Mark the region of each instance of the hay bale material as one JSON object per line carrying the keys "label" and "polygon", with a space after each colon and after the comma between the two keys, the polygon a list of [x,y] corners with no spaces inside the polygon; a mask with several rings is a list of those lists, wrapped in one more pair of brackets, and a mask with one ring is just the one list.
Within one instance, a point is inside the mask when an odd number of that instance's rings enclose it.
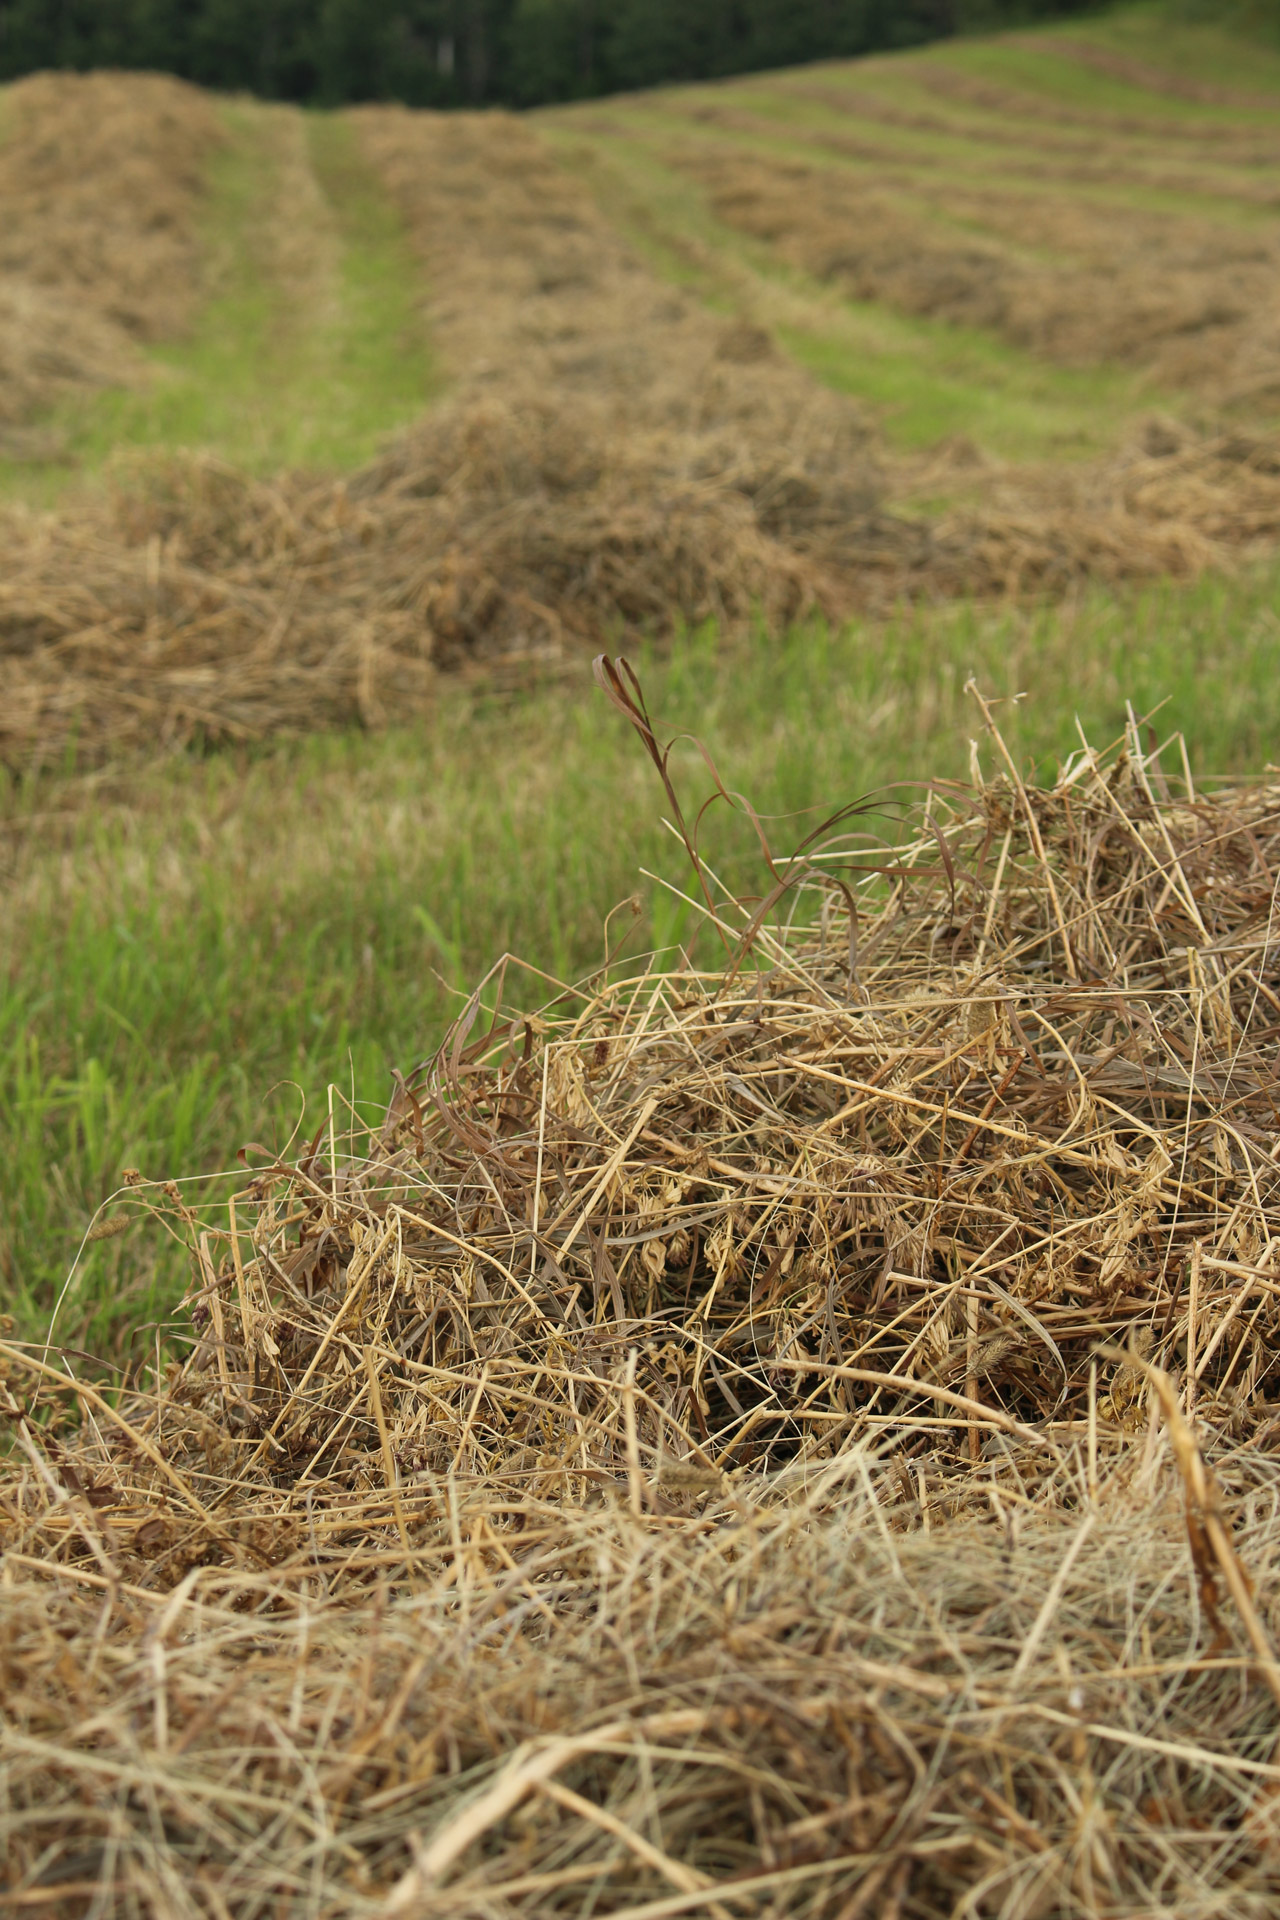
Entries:
{"label": "hay bale material", "polygon": [[[740,908],[697,876],[730,948],[721,967],[601,975],[534,1017],[507,1007],[503,964],[483,1033],[477,995],[436,1057],[405,1076],[370,1129],[327,1123],[298,1161],[260,1166],[219,1233],[188,1215],[175,1188],[149,1197],[194,1244],[193,1352],[156,1390],[105,1397],[40,1355],[3,1346],[13,1450],[0,1477],[3,1847],[11,1903],[154,1913],[580,1914],[1269,1915],[1277,1905],[1276,1416],[1268,1401],[1280,1284],[1275,1129],[1280,788],[1267,783],[1199,795],[1131,731],[1117,755],[1082,752],[1050,790],[1029,790],[1000,756],[997,777],[930,793],[887,849],[847,817],[784,863],[762,908]],[[632,684],[605,666],[604,681],[664,763]]]}

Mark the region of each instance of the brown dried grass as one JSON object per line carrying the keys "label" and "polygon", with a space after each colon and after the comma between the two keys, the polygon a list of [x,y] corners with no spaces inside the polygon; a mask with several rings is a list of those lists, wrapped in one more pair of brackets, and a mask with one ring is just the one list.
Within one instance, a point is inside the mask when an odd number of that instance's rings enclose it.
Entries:
{"label": "brown dried grass", "polygon": [[[1219,405],[1280,394],[1280,251],[1273,233],[1259,224],[1127,207],[1117,196],[1126,184],[1186,192],[1189,175],[1146,167],[1133,182],[1103,142],[1094,152],[1095,179],[1107,181],[1116,199],[1092,199],[1079,193],[1080,165],[1037,150],[1017,165],[1018,188],[985,182],[952,159],[953,178],[937,178],[938,161],[915,162],[906,152],[867,175],[842,166],[773,157],[744,145],[686,145],[671,157],[705,190],[712,212],[727,224],[769,244],[783,259],[860,300],[880,302],[910,314],[993,331],[1017,347],[1069,366],[1114,364],[1142,370],[1156,389],[1188,391]],[[1256,183],[1248,181],[1242,198],[1256,197]],[[1044,191],[1027,191],[1029,180],[1044,181]]]}
{"label": "brown dried grass", "polygon": [[[436,1057],[397,1081],[386,1113],[367,1130],[335,1115],[296,1162],[260,1165],[217,1234],[168,1191],[136,1192],[193,1246],[195,1350],[163,1383],[108,1399],[44,1357],[6,1344],[4,1401],[17,1442],[0,1479],[5,1901],[63,1913],[724,1914],[1040,1916],[1271,1914],[1276,1901],[1275,1410],[1266,1402],[1280,1294],[1275,1075],[1280,788],[1196,793],[1173,744],[1148,752],[1134,724],[1117,754],[1084,749],[1050,790],[1027,790],[993,734],[995,772],[912,802],[887,843],[856,808],[770,867],[761,904],[730,900],[697,854],[694,890],[729,949],[719,967],[603,971],[532,1016],[506,1002],[507,962],[491,979],[497,1010],[479,1034],[477,993]],[[600,669],[667,780],[667,760],[624,672]]]}
{"label": "brown dried grass", "polygon": [[20,431],[54,401],[86,385],[127,384],[146,375],[137,343],[172,338],[188,323],[201,288],[201,263],[196,228],[208,160],[225,138],[215,106],[201,91],[165,76],[105,73],[33,75],[5,89],[0,157],[0,201],[6,210],[0,237],[0,423],[11,451],[44,444]]}
{"label": "brown dried grass", "polygon": [[[351,723],[374,726],[430,707],[438,670],[551,667],[628,624],[662,634],[712,618],[731,634],[759,616],[775,631],[815,611],[833,620],[916,596],[1057,594],[1092,579],[1184,578],[1273,550],[1280,533],[1280,458],[1274,441],[1233,434],[1201,441],[1160,420],[1114,463],[1074,473],[970,469],[954,451],[898,469],[916,492],[963,486],[973,503],[931,523],[896,515],[863,492],[874,469],[852,431],[815,401],[803,419],[770,410],[772,363],[710,362],[705,387],[751,407],[747,422],[714,421],[703,434],[615,434],[608,405],[494,397],[448,404],[348,483],[297,476],[259,482],[206,456],[144,460],[120,475],[113,499],[42,517],[10,509],[0,522],[8,568],[0,587],[0,648],[7,690],[0,716],[0,760],[17,769],[62,757],[71,741],[88,763],[117,751],[254,738]],[[754,439],[774,418],[778,437]]]}
{"label": "brown dried grass", "polygon": [[[433,293],[429,317],[456,384],[452,399],[347,482],[296,474],[260,482],[207,458],[134,459],[117,468],[109,494],[40,517],[9,508],[0,525],[8,565],[0,590],[0,645],[8,694],[0,715],[0,759],[15,768],[62,756],[73,737],[89,760],[122,749],[382,721],[429,705],[436,671],[526,661],[548,664],[609,639],[624,624],[662,634],[712,618],[732,632],[759,615],[775,632],[811,612],[838,619],[917,595],[1055,593],[1086,579],[1185,577],[1272,549],[1280,530],[1280,465],[1272,441],[1238,435],[1197,438],[1161,422],[1109,464],[1066,473],[885,459],[855,405],[817,387],[753,324],[717,319],[660,284],[617,238],[583,186],[554,165],[531,128],[497,115],[439,117],[373,108],[355,116],[362,144],[421,248]],[[892,511],[893,494],[927,497],[941,489],[969,502],[939,522]]]}

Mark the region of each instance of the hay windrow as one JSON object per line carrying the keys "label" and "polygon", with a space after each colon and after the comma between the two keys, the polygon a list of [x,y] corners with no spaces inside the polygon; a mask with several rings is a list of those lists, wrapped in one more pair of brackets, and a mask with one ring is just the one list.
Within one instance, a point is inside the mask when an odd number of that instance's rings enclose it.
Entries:
{"label": "hay windrow", "polygon": [[258,481],[206,455],[122,463],[111,499],[43,516],[12,508],[0,515],[7,569],[0,585],[0,655],[4,668],[0,761],[17,770],[62,758],[72,740],[85,763],[133,749],[243,740],[350,724],[372,726],[430,708],[437,671],[556,668],[626,624],[661,635],[711,619],[732,635],[760,616],[777,633],[805,617],[887,612],[905,597],[1059,594],[1084,582],[1184,578],[1271,554],[1280,535],[1280,457],[1275,440],[1236,432],[1201,439],[1157,419],[1109,465],[1076,473],[949,469],[948,454],[899,464],[914,488],[958,479],[976,499],[931,523],[886,508],[857,424],[813,401],[799,414],[780,411],[758,366],[709,362],[704,393],[753,400],[755,433],[729,414],[703,431],[618,435],[610,403],[588,397],[566,410],[553,394],[516,402],[501,394],[446,404],[348,482],[298,475]]}
{"label": "hay windrow", "polygon": [[163,75],[37,74],[6,88],[0,158],[0,197],[5,209],[0,255],[0,445],[11,454],[46,444],[24,432],[55,400],[86,386],[131,384],[147,374],[137,345],[174,337],[187,325],[203,286],[197,226],[208,160],[226,138],[215,106],[200,90]]}
{"label": "hay windrow", "polygon": [[[557,166],[535,131],[503,115],[445,116],[368,108],[351,117],[365,158],[397,206],[428,273],[430,323],[455,385],[452,397],[348,480],[294,473],[264,482],[202,455],[139,456],[117,464],[106,492],[41,516],[10,507],[0,517],[6,565],[0,589],[0,762],[19,770],[75,754],[89,763],[121,750],[253,738],[329,725],[374,725],[428,708],[439,670],[552,667],[630,626],[660,636],[713,619],[730,634],[761,618],[777,633],[804,617],[877,613],[913,598],[1061,593],[1085,581],[1180,578],[1273,553],[1280,530],[1280,463],[1274,435],[1192,430],[1156,419],[1107,461],[1051,471],[888,455],[857,405],[815,385],[749,317],[718,318],[659,282],[613,231],[583,183]],[[261,124],[271,152],[289,161],[291,204],[307,205],[307,158],[283,109]],[[174,191],[194,192],[196,150],[213,132],[161,89],[149,108],[162,131],[172,119],[192,148]],[[302,297],[321,301],[331,264],[322,245],[299,251],[290,268]],[[894,506],[941,493],[961,502],[939,519]],[[172,208],[157,220],[158,245],[186,247],[184,222]],[[189,282],[165,271],[176,300]]]}
{"label": "hay windrow", "polygon": [[[868,171],[753,152],[744,140],[742,146],[684,144],[672,158],[705,191],[716,217],[771,246],[784,259],[860,300],[881,302],[906,313],[991,330],[1015,346],[1068,366],[1129,365],[1146,373],[1156,391],[1189,391],[1222,405],[1237,399],[1263,402],[1280,388],[1280,340],[1274,319],[1280,260],[1273,235],[1257,223],[1115,205],[1080,191],[1079,165],[1060,157],[1018,167],[1018,189],[995,177],[934,180],[927,162],[920,170],[885,155]],[[1159,176],[1141,184],[1172,194],[1191,189],[1191,171],[1171,172],[1167,158]],[[1098,157],[1096,181],[1125,171],[1115,155]],[[1046,175],[1038,192],[1027,193],[1025,181]]]}
{"label": "hay windrow", "polygon": [[[613,969],[527,1014],[504,962],[431,1061],[397,1076],[386,1112],[363,1128],[340,1105],[297,1160],[258,1166],[219,1232],[161,1190],[138,1192],[193,1243],[192,1355],[157,1388],[106,1399],[40,1356],[5,1345],[5,1407],[17,1443],[1,1478],[8,1893],[83,1913],[94,1888],[140,1912],[467,1914],[731,1912],[1040,1915],[1270,1914],[1276,1903],[1275,1355],[1280,1205],[1275,1159],[1280,787],[1195,791],[1175,743],[1149,751],[1136,724],[1110,755],[1083,749],[1051,789],[1027,788],[993,737],[974,786],[933,788],[891,828],[855,810],[814,836],[758,906],[725,899],[701,863],[693,886],[729,944],[720,966]],[[632,682],[604,663],[603,681],[666,765]]]}

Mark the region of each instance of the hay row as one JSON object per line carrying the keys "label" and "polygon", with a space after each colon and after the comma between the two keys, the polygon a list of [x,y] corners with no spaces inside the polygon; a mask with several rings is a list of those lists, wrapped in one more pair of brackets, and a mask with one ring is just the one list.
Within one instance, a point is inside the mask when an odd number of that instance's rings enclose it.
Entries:
{"label": "hay row", "polygon": [[1034,45],[1056,57],[1063,57],[1111,78],[1166,98],[1255,113],[1273,114],[1280,105],[1280,96],[1275,92],[1227,85],[1183,73],[1177,73],[1116,50],[1065,36],[1039,36],[1034,40],[1020,40],[1018,36],[1011,36],[1012,45]]}
{"label": "hay row", "polygon": [[[715,143],[674,140],[666,156],[705,191],[710,208],[725,224],[768,244],[783,260],[861,300],[879,302],[912,315],[993,331],[1014,346],[1068,366],[1127,365],[1147,375],[1155,391],[1187,391],[1218,406],[1244,400],[1272,411],[1280,386],[1280,341],[1274,319],[1280,279],[1280,250],[1258,221],[1154,210],[1088,194],[1078,161],[1032,154],[1017,164],[1018,187],[939,156],[863,154],[871,169],[772,155],[730,118]],[[1189,193],[1191,175],[1169,177],[1167,166],[1159,179],[1132,183],[1136,192]],[[1091,163],[1098,187],[1115,171],[1104,147]],[[1266,190],[1247,176],[1240,189],[1241,213]],[[819,136],[812,144],[829,149],[841,136]],[[1223,198],[1232,199],[1235,186],[1218,185]]]}
{"label": "hay row", "polygon": [[[1110,465],[1075,475],[964,472],[959,478],[988,501],[929,524],[894,513],[872,493],[875,469],[843,422],[814,401],[802,416],[772,414],[767,379],[749,418],[780,425],[773,445],[755,441],[729,409],[752,404],[754,370],[709,362],[704,394],[719,392],[730,416],[702,433],[617,437],[606,405],[478,400],[446,406],[348,483],[294,476],[263,483],[205,456],[138,463],[109,500],[42,516],[11,509],[0,518],[7,568],[0,586],[0,648],[6,692],[0,711],[0,761],[16,770],[62,759],[72,741],[82,762],[133,749],[252,739],[329,725],[374,725],[430,708],[437,671],[533,663],[545,670],[628,625],[661,635],[711,618],[732,634],[759,615],[775,633],[814,612],[831,619],[887,610],[907,596],[1058,594],[1083,581],[1182,578],[1272,552],[1280,532],[1280,456],[1273,441],[1236,434],[1199,441],[1158,424]],[[903,463],[917,486],[932,463]]]}
{"label": "hay row", "polygon": [[[1280,531],[1280,457],[1267,437],[1190,434],[1161,422],[1107,464],[1055,474],[888,460],[855,405],[819,388],[750,323],[718,320],[663,288],[618,241],[582,185],[557,169],[530,128],[499,116],[446,118],[373,108],[354,117],[364,150],[421,249],[433,290],[430,322],[455,379],[454,397],[347,482],[296,474],[263,483],[206,458],[165,458],[118,468],[111,494],[40,517],[10,509],[0,522],[7,566],[0,587],[1,761],[15,768],[63,758],[72,739],[85,760],[141,746],[253,738],[329,724],[375,724],[428,707],[437,671],[524,661],[550,664],[607,640],[624,624],[661,634],[713,618],[731,632],[760,614],[774,632],[813,612],[835,620],[924,595],[1058,593],[1083,580],[1182,577],[1273,550]],[[892,509],[895,495],[933,493],[962,488],[972,504],[929,523]]]}
{"label": "hay row", "polygon": [[[987,74],[977,74],[927,57],[915,63],[915,73],[925,94],[973,111],[982,116],[1022,122],[1028,127],[1077,128],[1109,140],[1155,142],[1185,151],[1215,154],[1249,165],[1265,162],[1275,150],[1266,125],[1230,116],[1188,115],[1169,110],[1170,100],[1185,96],[1177,78],[1168,68],[1148,68],[1140,78],[1131,65],[1126,79],[1150,90],[1155,97],[1148,103],[1124,106],[1096,101],[1074,104],[1050,91]],[[1212,104],[1271,111],[1277,96],[1260,94],[1246,102],[1237,97]],[[1110,56],[1098,48],[1085,63],[1097,66]],[[1083,42],[1076,41],[1070,57],[1079,59]]]}
{"label": "hay row", "polygon": [[[1089,165],[1103,155],[1113,183],[1161,185],[1171,179],[1195,177],[1202,191],[1206,174],[1185,172],[1188,160],[1215,160],[1237,169],[1231,191],[1252,199],[1248,170],[1271,164],[1276,145],[1265,127],[1242,125],[1237,121],[1121,116],[1092,104],[1089,109],[1064,107],[1061,101],[1003,88],[918,56],[909,70],[918,94],[851,83],[842,75],[816,79],[811,73],[784,71],[767,76],[769,93],[814,104],[856,120],[869,148],[878,160],[903,160],[903,146],[875,134],[876,127],[970,142],[997,152],[1014,148],[1033,169],[1032,178],[1050,177],[1036,163],[1046,155],[1061,156],[1060,178],[1096,178]],[[912,167],[934,170],[945,164],[943,148],[918,146],[911,156]],[[884,75],[885,68],[873,58],[860,63],[859,78],[869,80]],[[813,128],[809,136],[827,148],[830,130]],[[715,107],[708,114],[712,124],[728,124]]]}
{"label": "hay row", "polygon": [[180,335],[203,288],[197,224],[209,159],[226,138],[214,104],[198,90],[162,75],[37,74],[6,88],[0,157],[0,200],[5,210],[0,249],[0,450],[49,456],[49,436],[38,431],[38,415],[60,398],[89,386],[127,385],[147,377],[138,345]]}
{"label": "hay row", "polygon": [[[800,154],[814,163],[849,162],[868,170],[860,184],[870,188],[865,211],[874,216],[881,211],[880,193],[905,195],[917,218],[927,183],[935,221],[944,202],[947,218],[970,220],[978,209],[998,208],[1014,223],[1014,235],[1024,237],[1028,226],[1025,191],[1034,182],[1056,189],[1055,199],[1042,198],[1037,211],[1057,250],[1071,233],[1080,234],[1080,213],[1087,212],[1084,233],[1109,231],[1114,242],[1129,223],[1114,207],[1105,214],[1063,191],[1075,187],[1203,196],[1208,185],[1203,154],[1186,155],[1154,141],[1120,145],[1094,135],[1037,132],[1032,150],[1027,126],[990,120],[968,123],[925,109],[908,107],[850,87],[789,81],[779,75],[777,93],[839,115],[846,127],[810,123],[801,135]],[[1228,154],[1215,147],[1214,159],[1234,161],[1228,197],[1242,208],[1271,209],[1277,192],[1265,172],[1276,152],[1264,134]],[[687,110],[696,126],[732,136],[734,145],[766,149],[778,139],[778,121],[747,107],[698,103]],[[1018,155],[1018,178],[1024,197],[983,191],[984,177],[1007,151]],[[621,133],[626,122],[594,117],[581,131]],[[896,137],[900,131],[942,137],[906,145]],[[999,273],[1010,268],[1008,256],[992,255],[990,264]],[[1150,221],[1138,230],[1146,239],[1162,230]],[[968,144],[960,167],[954,141]],[[909,214],[905,224],[915,241],[915,222]],[[853,244],[860,249],[867,238],[860,229]],[[1249,164],[1260,170],[1255,177],[1242,170]],[[931,252],[941,236],[934,229]],[[789,172],[795,156],[782,165]],[[800,177],[808,173],[801,158]]]}
{"label": "hay row", "polygon": [[[165,1190],[137,1192],[193,1245],[192,1354],[161,1383],[108,1400],[39,1353],[2,1347],[13,1448],[0,1477],[5,1793],[0,1812],[11,1902],[171,1913],[541,1914],[546,1912],[1052,1915],[1269,1914],[1277,1900],[1274,1408],[1280,1195],[1275,1164],[1280,788],[1196,793],[1173,744],[1148,754],[1135,725],[1110,756],[1083,749],[1050,790],[1028,790],[992,736],[987,776],[930,792],[885,833],[861,810],[827,824],[777,876],[760,907],[725,898],[700,860],[691,889],[727,943],[722,965],[608,969],[534,1015],[510,1004],[504,964],[433,1059],[397,1077],[386,1112],[364,1128],[340,1106],[298,1160],[259,1166],[218,1230]],[[633,681],[603,662],[601,680],[666,767]]]}

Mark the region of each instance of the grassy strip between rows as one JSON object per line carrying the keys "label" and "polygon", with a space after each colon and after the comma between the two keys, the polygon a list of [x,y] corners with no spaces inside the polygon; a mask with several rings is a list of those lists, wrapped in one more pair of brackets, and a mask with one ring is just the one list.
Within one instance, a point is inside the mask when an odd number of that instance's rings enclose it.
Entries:
{"label": "grassy strip between rows", "polygon": [[[330,1079],[364,1101],[385,1097],[390,1063],[409,1068],[431,1049],[468,988],[508,947],[558,977],[575,978],[601,961],[606,913],[638,891],[639,914],[615,917],[612,932],[633,928],[632,950],[683,938],[687,910],[639,869],[686,883],[680,851],[664,828],[653,774],[587,684],[586,662],[568,685],[512,700],[458,687],[443,689],[436,718],[416,731],[328,736],[114,774],[94,785],[67,771],[4,796],[5,913],[0,934],[0,1284],[23,1333],[42,1328],[88,1224],[129,1165],[153,1179],[234,1169],[244,1141],[280,1144],[319,1125]],[[1126,697],[1164,733],[1184,728],[1196,771],[1256,770],[1273,757],[1280,718],[1280,635],[1274,575],[1034,612],[921,608],[886,628],[812,629],[727,650],[705,631],[644,669],[655,712],[705,738],[729,782],[768,814],[832,806],[902,779],[964,775],[978,718],[962,688],[972,672],[991,695],[1028,694],[1001,719],[1018,753],[1042,764],[1076,744],[1076,713],[1098,743],[1121,732]],[[185,1275],[183,1250],[138,1227],[85,1248],[60,1326],[61,1338],[118,1358],[170,1309]],[[742,892],[760,889],[749,823],[718,809],[706,828],[712,862]],[[533,978],[506,995],[537,1006],[549,990]],[[778,823],[779,846],[801,837],[800,824]],[[226,1190],[192,1181],[192,1201]]]}
{"label": "grassy strip between rows", "polygon": [[223,109],[229,141],[212,163],[203,234],[211,292],[189,337],[151,350],[152,378],[142,388],[105,390],[60,406],[47,424],[65,449],[57,462],[0,461],[0,491],[36,503],[51,503],[80,475],[92,476],[123,449],[199,447],[258,474],[288,467],[349,469],[370,458],[384,437],[417,417],[438,388],[420,310],[422,277],[394,209],[359,156],[352,128],[341,116],[237,103]]}

